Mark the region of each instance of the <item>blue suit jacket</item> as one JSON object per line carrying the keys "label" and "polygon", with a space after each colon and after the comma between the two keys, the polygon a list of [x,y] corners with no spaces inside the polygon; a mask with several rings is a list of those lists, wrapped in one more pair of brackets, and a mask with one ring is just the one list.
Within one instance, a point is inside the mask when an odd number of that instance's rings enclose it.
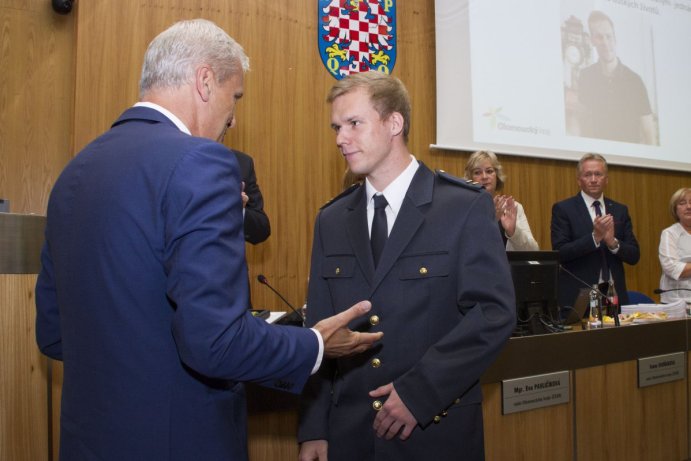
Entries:
{"label": "blue suit jacket", "polygon": [[61,416],[61,460],[241,460],[247,458],[245,401],[242,381],[255,381],[264,385],[295,392],[300,391],[315,362],[319,344],[313,332],[305,329],[271,326],[251,316],[246,309],[248,295],[238,166],[234,155],[221,144],[181,133],[165,116],[149,108],[137,107],[127,110],[106,133],[95,140],[70,162],[55,184],[49,200],[46,239],[36,291],[38,347],[48,356],[65,361]]}
{"label": "blue suit jacket", "polygon": [[[551,232],[552,248],[559,251],[560,264],[589,285],[598,283],[601,265],[601,250],[595,246],[592,236],[593,222],[586,205],[579,192],[576,196],[554,204],[552,209]],[[620,243],[620,248],[615,255],[605,247],[604,250],[619,298],[620,304],[628,304],[628,298],[623,263],[636,264],[640,257],[640,250],[634,234],[631,219],[626,206],[605,197],[605,211],[614,217],[615,235]],[[573,305],[580,289],[584,285],[562,270],[559,277],[559,303],[562,308]],[[603,274],[604,280],[608,280],[607,275]]]}
{"label": "blue suit jacket", "polygon": [[[373,305],[370,318],[352,326],[365,330],[385,332],[383,338],[373,349],[355,357],[329,361],[310,380],[304,393],[299,440],[329,439],[329,460],[455,460],[464,452],[464,459],[482,459],[483,439],[479,378],[501,349],[515,326],[515,298],[505,250],[497,228],[491,196],[482,190],[474,190],[439,176],[421,164],[410,185],[376,270],[373,263],[367,223],[365,186],[361,186],[323,209],[316,220],[308,296],[307,324],[343,310],[358,300],[370,299]],[[378,439],[372,428],[376,412],[368,392],[391,382],[420,425],[407,441]],[[433,419],[444,412],[440,423],[434,424]]]}

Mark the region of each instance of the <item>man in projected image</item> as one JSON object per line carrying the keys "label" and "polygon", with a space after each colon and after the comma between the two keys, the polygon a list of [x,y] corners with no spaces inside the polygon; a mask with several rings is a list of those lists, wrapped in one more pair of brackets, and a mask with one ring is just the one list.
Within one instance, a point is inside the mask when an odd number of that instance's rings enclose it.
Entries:
{"label": "man in projected image", "polygon": [[604,197],[604,191],[608,183],[608,172],[606,160],[601,155],[589,153],[584,155],[578,162],[577,171],[577,181],[581,190],[575,196],[554,204],[552,209],[551,238],[553,249],[559,251],[559,259],[564,268],[576,276],[564,272],[560,272],[558,296],[560,307],[572,306],[580,289],[585,286],[576,277],[590,285],[598,283],[601,272],[603,281],[607,282],[611,273],[621,304],[628,304],[628,300],[623,263],[635,265],[640,257],[640,250],[633,229],[627,206]]}
{"label": "man in projected image", "polygon": [[579,101],[581,105],[580,127],[582,136],[635,143],[657,144],[655,123],[646,88],[640,76],[623,64],[617,55],[616,47],[617,43],[613,21],[601,11],[593,11],[588,18],[591,40],[597,51],[599,61],[582,70],[579,79]]}

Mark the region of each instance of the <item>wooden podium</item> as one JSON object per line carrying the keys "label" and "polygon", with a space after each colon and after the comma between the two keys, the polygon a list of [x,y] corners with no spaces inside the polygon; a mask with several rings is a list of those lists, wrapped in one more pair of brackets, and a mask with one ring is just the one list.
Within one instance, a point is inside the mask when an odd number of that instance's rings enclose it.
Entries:
{"label": "wooden podium", "polygon": [[45,216],[0,213],[0,361],[2,369],[0,376],[0,460],[50,460],[50,417],[48,360],[40,354],[36,345],[34,329],[36,311],[34,301],[36,277],[40,267],[40,253],[45,225]]}

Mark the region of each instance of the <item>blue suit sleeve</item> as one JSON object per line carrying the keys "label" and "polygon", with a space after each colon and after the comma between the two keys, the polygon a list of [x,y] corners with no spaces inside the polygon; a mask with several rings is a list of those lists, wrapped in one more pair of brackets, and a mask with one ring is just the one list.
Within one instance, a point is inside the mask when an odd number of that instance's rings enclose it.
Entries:
{"label": "blue suit sleeve", "polygon": [[182,158],[171,176],[163,212],[166,230],[164,263],[168,276],[167,294],[176,310],[173,320],[172,331],[182,362],[205,376],[242,381],[254,381],[264,385],[294,392],[300,392],[316,361],[318,342],[314,332],[306,329],[272,326],[252,316],[247,310],[248,292],[239,173],[236,159],[221,144],[207,143]]}
{"label": "blue suit sleeve", "polygon": [[37,280],[36,289],[36,305],[37,309],[36,324],[36,336],[37,344],[42,353],[56,360],[62,360],[62,338],[60,330],[60,317],[58,306],[55,279],[52,259],[51,258],[48,244],[44,243],[41,254],[42,267]]}

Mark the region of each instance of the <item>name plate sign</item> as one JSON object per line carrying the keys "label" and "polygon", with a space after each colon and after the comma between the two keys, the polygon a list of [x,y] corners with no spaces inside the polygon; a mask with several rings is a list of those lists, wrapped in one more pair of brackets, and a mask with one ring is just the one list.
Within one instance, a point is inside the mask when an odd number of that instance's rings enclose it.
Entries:
{"label": "name plate sign", "polygon": [[682,379],[686,376],[685,367],[685,352],[674,353],[638,359],[638,387],[645,387]]}
{"label": "name plate sign", "polygon": [[502,380],[502,414],[508,414],[520,412],[569,402],[570,396],[570,388],[569,371],[556,372],[507,380]]}

